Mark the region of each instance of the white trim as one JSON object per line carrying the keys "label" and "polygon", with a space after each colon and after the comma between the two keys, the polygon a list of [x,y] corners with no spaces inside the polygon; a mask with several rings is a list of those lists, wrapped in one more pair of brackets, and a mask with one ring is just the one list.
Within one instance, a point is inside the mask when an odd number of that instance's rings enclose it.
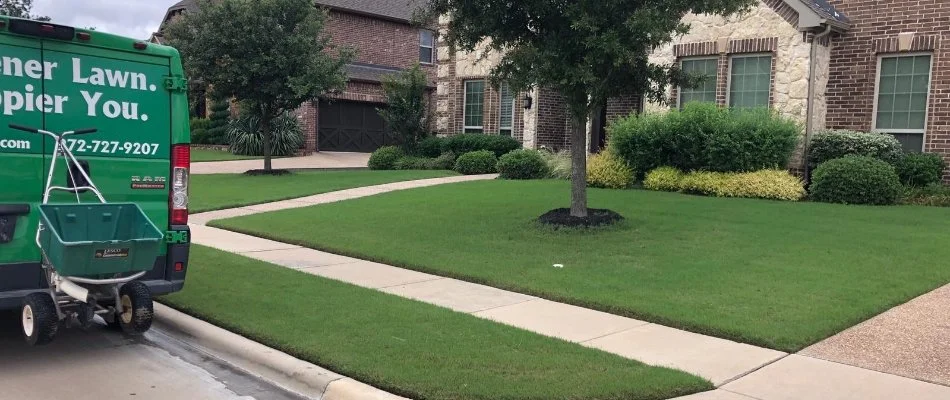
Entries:
{"label": "white trim", "polygon": [[[470,129],[475,130],[481,130],[484,134],[485,98],[485,79],[473,79],[463,81],[463,133]],[[467,119],[467,104],[468,84],[475,82],[480,82],[483,84],[482,95],[482,126],[470,126],[466,125]]]}
{"label": "white trim", "polygon": [[[681,71],[682,69],[682,63],[685,61],[716,60],[715,81],[716,87],[718,87],[718,78],[719,80],[718,71],[718,66],[719,56],[692,56],[688,57],[683,57],[679,59],[678,63]],[[683,88],[681,87],[677,87],[677,101],[676,108],[681,110],[682,106],[682,100],[681,100]],[[717,96],[719,95],[714,90],[714,95]],[[716,100],[714,99],[712,103],[715,104]]]}
{"label": "white trim", "polygon": [[[769,99],[772,98],[774,88],[771,81],[775,78],[773,70],[775,66],[776,58],[775,53],[771,52],[760,52],[758,53],[750,53],[730,54],[728,68],[726,72],[727,76],[725,91],[725,106],[731,108],[730,100],[731,94],[731,78],[733,70],[733,61],[737,58],[747,58],[762,57],[766,56],[770,57],[769,88]],[[771,100],[765,107],[771,109],[772,107]]]}
{"label": "white trim", "polygon": [[[903,53],[891,53],[878,55],[876,64],[875,79],[875,86],[873,102],[871,128],[872,132],[887,134],[921,134],[922,138],[921,149],[922,153],[926,147],[927,137],[927,128],[929,124],[930,103],[932,94],[933,78],[934,53],[930,52],[905,52]],[[923,129],[895,129],[881,130],[876,127],[877,119],[879,94],[881,75],[881,66],[884,58],[916,57],[917,56],[930,56],[930,68],[928,74],[928,84],[925,109],[924,110],[924,125]]]}
{"label": "white trim", "polygon": [[[421,49],[426,48],[431,50],[430,56],[430,60],[428,62],[424,61],[418,61],[422,64],[427,65],[433,65],[437,56],[436,53],[436,33],[433,31],[425,29],[419,29],[419,41],[420,59],[421,57]],[[432,35],[432,46],[427,46],[423,44],[423,35],[427,32]]]}
{"label": "white trim", "polygon": [[[498,121],[499,135],[504,130],[508,131],[510,136],[514,136],[515,115],[516,97],[516,93],[512,93],[510,85],[506,82],[502,82],[499,86],[499,116]],[[508,90],[511,95],[511,113],[510,118],[511,125],[507,127],[502,126],[503,107],[504,105],[503,98],[504,92],[503,88],[507,86]]]}

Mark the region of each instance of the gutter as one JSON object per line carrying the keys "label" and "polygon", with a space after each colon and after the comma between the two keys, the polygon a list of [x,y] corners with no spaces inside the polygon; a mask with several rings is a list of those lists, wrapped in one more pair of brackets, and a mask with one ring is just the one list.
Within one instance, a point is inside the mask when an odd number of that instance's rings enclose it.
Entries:
{"label": "gutter", "polygon": [[810,181],[810,171],[808,163],[811,138],[814,132],[813,122],[814,106],[816,86],[815,80],[816,76],[816,53],[819,39],[829,35],[832,31],[832,24],[826,24],[825,29],[822,33],[814,34],[810,49],[809,68],[809,78],[807,99],[806,124],[806,130],[804,147],[803,152],[803,159],[804,179],[806,183]]}

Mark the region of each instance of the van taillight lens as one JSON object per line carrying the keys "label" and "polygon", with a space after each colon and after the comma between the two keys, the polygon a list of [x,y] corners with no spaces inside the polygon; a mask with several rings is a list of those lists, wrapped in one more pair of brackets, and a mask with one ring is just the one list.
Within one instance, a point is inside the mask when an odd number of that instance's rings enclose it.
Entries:
{"label": "van taillight lens", "polygon": [[187,225],[188,221],[188,194],[190,170],[190,145],[174,145],[172,148],[172,167],[171,188],[169,196],[169,204],[171,212],[170,221],[172,225]]}

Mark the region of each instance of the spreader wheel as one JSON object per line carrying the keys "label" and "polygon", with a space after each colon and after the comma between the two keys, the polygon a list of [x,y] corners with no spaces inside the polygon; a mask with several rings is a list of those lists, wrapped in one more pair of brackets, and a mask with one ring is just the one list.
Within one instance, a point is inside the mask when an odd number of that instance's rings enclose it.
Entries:
{"label": "spreader wheel", "polygon": [[153,306],[151,294],[149,288],[144,284],[138,281],[134,281],[123,285],[120,291],[117,320],[122,329],[126,334],[135,335],[140,335],[149,330],[152,324],[153,316]]}
{"label": "spreader wheel", "polygon": [[33,293],[26,296],[23,301],[21,316],[22,328],[24,337],[29,344],[33,346],[40,346],[45,345],[51,342],[57,333],[59,325],[59,319],[55,304],[51,296],[47,293]]}

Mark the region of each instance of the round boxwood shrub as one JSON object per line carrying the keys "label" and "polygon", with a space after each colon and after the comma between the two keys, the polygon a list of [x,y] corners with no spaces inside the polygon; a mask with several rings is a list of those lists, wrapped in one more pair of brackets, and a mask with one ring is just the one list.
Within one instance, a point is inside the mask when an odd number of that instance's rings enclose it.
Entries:
{"label": "round boxwood shrub", "polygon": [[398,147],[392,146],[388,146],[380,148],[371,154],[368,164],[369,168],[373,170],[394,170],[396,162],[405,156],[403,150]]}
{"label": "round boxwood shrub", "polygon": [[893,166],[876,158],[864,156],[848,156],[831,160],[821,164],[813,173],[811,189],[811,196],[816,201],[832,203],[883,205],[895,204],[899,200],[902,190],[899,178]]}
{"label": "round boxwood shrub", "polygon": [[447,152],[442,154],[435,158],[430,159],[428,165],[428,169],[437,170],[451,170],[454,168],[456,160],[456,155],[451,152]]}
{"label": "round boxwood shrub", "polygon": [[478,134],[459,134],[442,139],[442,152],[451,151],[457,154],[463,154],[476,151],[485,150],[493,151],[497,158],[522,147],[519,141],[509,136]]}
{"label": "round boxwood shrub", "polygon": [[942,179],[946,165],[944,160],[940,155],[929,153],[925,154],[915,153],[904,155],[897,163],[895,167],[902,183],[907,186],[914,187],[924,187],[932,184],[939,183]]}
{"label": "round boxwood shrub", "polygon": [[456,160],[455,171],[467,175],[489,174],[496,172],[496,167],[498,160],[493,151],[484,150],[479,151],[469,152],[462,155]]}
{"label": "round boxwood shrub", "polygon": [[812,139],[810,145],[809,166],[815,167],[827,161],[851,155],[872,157],[894,165],[900,159],[903,151],[901,145],[893,135],[877,133],[872,133],[843,130],[818,132]]}
{"label": "round boxwood shrub", "polygon": [[497,167],[501,177],[505,179],[520,179],[524,180],[531,179],[542,179],[546,177],[548,173],[548,168],[546,162],[538,151],[534,150],[520,149],[508,153],[501,157],[498,162]]}

